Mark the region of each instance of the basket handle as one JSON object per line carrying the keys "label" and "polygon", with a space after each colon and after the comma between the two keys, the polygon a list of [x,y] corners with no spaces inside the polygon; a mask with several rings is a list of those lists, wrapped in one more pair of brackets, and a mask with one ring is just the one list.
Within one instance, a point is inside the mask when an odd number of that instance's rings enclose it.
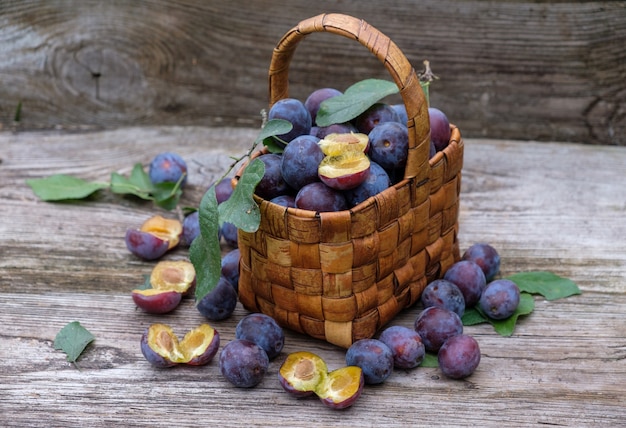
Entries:
{"label": "basket handle", "polygon": [[429,167],[430,131],[427,102],[416,73],[406,57],[394,42],[378,30],[362,20],[348,15],[332,13],[318,15],[304,20],[287,32],[274,48],[269,70],[269,82],[270,106],[279,100],[288,97],[288,68],[298,43],[307,35],[316,32],[328,32],[356,40],[366,47],[383,63],[398,87],[407,111],[408,121],[408,155],[404,178],[415,178],[419,182],[428,178]]}

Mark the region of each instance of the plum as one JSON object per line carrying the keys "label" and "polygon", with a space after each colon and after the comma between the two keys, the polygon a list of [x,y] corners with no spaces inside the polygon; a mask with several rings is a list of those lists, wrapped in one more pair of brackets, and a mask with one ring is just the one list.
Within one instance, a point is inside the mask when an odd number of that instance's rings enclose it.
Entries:
{"label": "plum", "polygon": [[365,153],[357,151],[349,151],[336,156],[327,156],[319,163],[318,173],[319,179],[325,184],[333,189],[342,191],[352,189],[359,186],[367,179],[370,169],[370,161]]}
{"label": "plum", "polygon": [[231,316],[236,306],[238,298],[237,292],[228,280],[221,275],[214,289],[205,295],[196,305],[197,310],[206,318],[213,321],[217,321],[225,319]]}
{"label": "plum", "polygon": [[182,228],[183,226],[180,244],[189,247],[192,243],[195,238],[200,234],[199,215],[199,211],[194,211],[183,218]]}
{"label": "plum", "polygon": [[431,136],[431,140],[435,147],[436,151],[442,151],[449,143],[451,133],[450,124],[446,115],[440,110],[436,108],[430,107],[428,109]]}
{"label": "plum", "polygon": [[281,206],[294,208],[296,207],[295,202],[295,196],[293,195],[280,195],[270,200],[270,202],[274,203]]}
{"label": "plum", "polygon": [[383,330],[378,339],[391,349],[393,355],[394,367],[402,369],[411,369],[420,365],[425,355],[425,347],[420,336],[415,330],[402,326],[392,326]]}
{"label": "plum", "polygon": [[306,185],[299,190],[295,198],[295,203],[297,208],[320,212],[339,211],[347,209],[347,203],[343,193],[329,187],[321,182],[317,182]]}
{"label": "plum", "polygon": [[309,112],[313,124],[316,123],[316,119],[317,113],[320,107],[321,103],[327,99],[337,96],[342,95],[342,92],[334,88],[326,87],[317,89],[310,93],[304,102],[304,106]]}
{"label": "plum", "polygon": [[461,319],[456,313],[446,309],[434,306],[425,309],[417,316],[414,326],[415,330],[420,336],[427,352],[437,352],[446,340],[452,337],[463,333],[463,325]]}
{"label": "plum", "polygon": [[275,197],[281,195],[288,194],[291,189],[283,177],[281,169],[282,156],[274,153],[267,153],[257,157],[265,164],[265,171],[262,178],[255,188],[255,193],[260,197],[264,199],[270,200]]}
{"label": "plum", "polygon": [[353,123],[359,132],[367,134],[371,132],[375,127],[383,123],[390,122],[400,122],[401,119],[397,115],[396,111],[392,106],[385,103],[380,102],[373,105],[354,119]]}
{"label": "plum", "polygon": [[238,230],[236,226],[232,223],[228,222],[223,222],[219,229],[219,236],[224,239],[224,242],[230,247],[234,249],[238,247]]}
{"label": "plum", "polygon": [[394,359],[392,350],[384,343],[377,339],[361,339],[354,342],[347,350],[345,359],[347,366],[357,366],[361,368],[364,376],[365,384],[379,384],[384,382],[392,373],[394,365]]}
{"label": "plum", "polygon": [[[289,132],[276,136],[285,143],[289,143],[295,138],[301,135],[309,134],[312,124],[311,115],[308,110],[300,100],[293,98],[285,98],[278,101],[272,105],[268,113],[268,120],[277,119],[282,119],[291,123],[293,127]],[[279,140],[278,145],[284,145]]]}
{"label": "plum", "polygon": [[265,350],[270,360],[272,360],[279,355],[284,346],[285,336],[283,330],[272,317],[261,313],[253,313],[246,316],[239,321],[236,327],[235,333],[237,339],[245,339],[255,343]]}
{"label": "plum", "polygon": [[317,395],[324,404],[330,408],[338,410],[347,408],[354,404],[361,395],[364,388],[365,383],[363,371],[360,367],[354,366],[348,366],[339,368],[328,373],[326,379],[317,390]]}
{"label": "plum", "polygon": [[291,141],[284,149],[281,159],[280,167],[282,176],[285,182],[293,189],[298,190],[307,184],[314,182],[319,181],[318,172],[318,167],[320,163],[324,158],[324,154],[318,144],[319,138],[309,135],[302,135]]}
{"label": "plum", "polygon": [[323,139],[329,135],[334,133],[339,134],[352,133],[356,133],[359,131],[349,122],[344,122],[346,123],[332,124],[327,126],[321,127],[316,127],[315,133],[314,135],[321,139]]}
{"label": "plum", "polygon": [[424,308],[435,306],[447,309],[453,311],[460,317],[462,317],[465,311],[465,301],[461,290],[453,283],[444,279],[438,279],[429,283],[422,293],[421,300]]}
{"label": "plum", "polygon": [[157,259],[164,255],[167,251],[179,245],[183,229],[182,223],[178,220],[165,218],[159,215],[156,215],[149,218],[141,225],[139,229],[127,229],[125,237],[125,242],[128,249],[131,253],[145,260],[152,260]]}
{"label": "plum", "polygon": [[239,275],[240,251],[237,247],[224,255],[221,260],[221,275],[229,281],[236,291],[238,291]]}
{"label": "plum", "polygon": [[230,198],[234,190],[232,184],[232,178],[224,178],[215,183],[215,188],[216,200],[218,204],[220,204]]}
{"label": "plum", "polygon": [[466,309],[475,306],[478,302],[483,291],[486,285],[486,281],[485,276],[481,268],[474,262],[467,260],[462,260],[455,263],[448,269],[444,275],[444,279],[453,283],[460,289],[463,295]]}
{"label": "plum", "polygon": [[499,271],[500,269],[500,256],[495,248],[487,243],[480,242],[472,245],[463,253],[462,260],[467,260],[472,261],[479,265],[483,271],[487,282],[491,282]]}
{"label": "plum", "polygon": [[146,329],[141,338],[141,351],[148,362],[157,367],[165,368],[181,364],[195,366],[207,365],[216,354],[219,348],[220,338],[218,331],[208,324],[202,324],[186,333],[180,342],[170,326],[156,322]]}
{"label": "plum", "polygon": [[393,171],[404,170],[408,156],[408,128],[403,124],[396,122],[385,122],[375,127],[368,135],[370,143],[369,154],[371,160],[379,164],[389,173]]}
{"label": "plum", "polygon": [[148,173],[150,180],[153,184],[168,183],[175,183],[181,180],[181,187],[187,182],[187,176],[188,172],[187,165],[183,158],[178,154],[171,152],[164,152],[155,156],[149,166],[149,173]]}
{"label": "plum", "polygon": [[520,292],[519,288],[513,281],[506,279],[499,279],[488,283],[481,296],[478,305],[485,315],[493,319],[505,319],[513,315],[519,304],[520,300]]}
{"label": "plum", "polygon": [[369,139],[366,134],[349,132],[351,133],[332,133],[325,136],[325,138],[319,140],[318,144],[322,151],[327,156],[337,156],[342,155],[348,152],[366,153],[368,151],[369,143]]}
{"label": "plum", "polygon": [[328,372],[327,366],[323,359],[317,355],[306,351],[290,353],[281,366],[278,373],[279,383],[287,393],[297,398],[302,398],[316,395],[328,407],[334,409],[344,409],[355,403],[362,393],[365,382],[362,368],[355,366],[347,366]]}
{"label": "plum", "polygon": [[169,243],[168,241],[148,232],[144,232],[137,229],[127,229],[125,236],[125,242],[129,251],[136,256],[145,260],[156,260],[163,256],[169,249]]}
{"label": "plum", "polygon": [[391,185],[391,181],[387,172],[378,164],[370,160],[370,166],[368,174],[364,181],[358,186],[352,189],[348,189],[343,193],[349,206],[353,207],[373,196],[385,190]]}
{"label": "plum", "polygon": [[196,274],[194,266],[190,261],[184,260],[165,260],[157,263],[153,268],[149,280],[152,288],[162,290],[171,290],[179,292],[186,296],[190,295],[193,291],[196,281]]}
{"label": "plum", "polygon": [[152,288],[148,289],[136,289],[131,292],[132,298],[136,306],[148,313],[155,314],[164,314],[172,311],[179,306],[182,299],[182,293],[174,290],[162,290]]}
{"label": "plum", "polygon": [[298,398],[307,397],[313,395],[321,384],[325,381],[328,371],[325,361],[317,355],[306,351],[302,351],[289,354],[281,366],[278,374],[279,382],[285,391]]}
{"label": "plum", "polygon": [[454,379],[462,379],[467,377],[473,373],[478,366],[481,358],[480,348],[476,340],[471,336],[463,334],[449,338],[438,351],[438,364],[443,374],[448,377]]}
{"label": "plum", "polygon": [[220,371],[225,378],[236,387],[245,388],[250,388],[256,386],[261,382],[267,371],[269,366],[269,359],[265,351],[260,347],[254,343],[247,340],[239,339],[235,339],[224,346],[220,354],[219,361]]}

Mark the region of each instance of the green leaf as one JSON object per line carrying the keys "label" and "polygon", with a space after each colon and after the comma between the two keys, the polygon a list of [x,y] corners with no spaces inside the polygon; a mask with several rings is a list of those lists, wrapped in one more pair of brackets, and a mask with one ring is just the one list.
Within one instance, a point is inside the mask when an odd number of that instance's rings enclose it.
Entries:
{"label": "green leaf", "polygon": [[134,164],[134,166],[129,177],[128,178],[118,173],[114,172],[111,175],[111,192],[119,194],[130,194],[146,200],[154,200],[153,193],[155,189],[154,186],[150,180],[149,175],[144,171],[143,167],[140,163]]}
{"label": "green leaf", "polygon": [[292,123],[286,120],[282,119],[272,119],[267,121],[260,132],[255,141],[256,144],[267,139],[268,138],[287,133],[291,131],[293,127]]}
{"label": "green leaf", "polygon": [[175,183],[169,182],[165,182],[154,185],[154,189],[152,195],[156,204],[164,209],[171,210],[175,208],[178,203],[183,192],[181,187],[182,181],[185,175],[183,175],[179,181]]}
{"label": "green leaf", "polygon": [[144,282],[136,287],[134,288],[138,290],[143,290],[152,289],[153,287],[150,280],[151,276],[149,275],[143,275],[144,279]]}
{"label": "green leaf", "polygon": [[216,287],[221,273],[221,251],[219,237],[218,205],[215,192],[215,185],[212,185],[203,196],[199,208],[199,215],[200,233],[194,240],[191,245],[189,252],[190,260],[194,266],[196,273],[196,287],[195,292],[196,302],[198,302],[206,295]]}
{"label": "green leaf", "polygon": [[255,145],[262,141],[264,146],[266,146],[269,152],[278,154],[283,152],[284,147],[287,143],[277,136],[290,132],[293,127],[292,123],[283,119],[270,119],[264,126],[254,143]]}
{"label": "green leaf", "polygon": [[438,366],[438,358],[436,354],[426,353],[425,352],[424,358],[420,364],[419,367],[432,368],[437,368]]}
{"label": "green leaf", "polygon": [[[486,314],[482,314],[493,327],[496,332],[503,336],[511,336],[513,333],[519,316],[531,314],[534,309],[534,300],[533,296],[527,293],[520,293],[520,302],[514,313],[508,318],[501,320],[492,319],[486,316]],[[475,308],[480,311],[478,307]]]}
{"label": "green leaf", "polygon": [[95,182],[89,182],[79,178],[61,174],[57,174],[44,178],[27,180],[26,182],[32,189],[37,197],[45,201],[56,201],[78,199],[82,199],[87,197],[99,190],[109,187],[109,183]]}
{"label": "green leaf", "polygon": [[87,346],[90,343],[96,338],[77,321],[73,321],[62,328],[55,337],[54,348],[58,350],[61,350],[67,354],[67,360],[70,362],[75,362]]}
{"label": "green leaf", "polygon": [[478,306],[473,307],[466,310],[462,318],[463,326],[469,326],[484,323],[490,323],[496,332],[503,336],[511,336],[515,328],[518,318],[523,315],[527,315],[533,312],[534,308],[534,300],[531,294],[525,293],[520,293],[520,302],[514,313],[508,318],[501,320],[490,319]]}
{"label": "green leaf", "polygon": [[474,307],[467,309],[464,313],[461,319],[464,326],[469,326],[483,323],[488,322],[487,318],[480,312]]}
{"label": "green leaf", "polygon": [[356,83],[350,87],[341,95],[324,100],[321,104],[316,117],[316,124],[319,126],[328,126],[332,124],[347,122],[355,118],[386,96],[400,92],[397,86],[394,82],[378,79],[367,79]]}
{"label": "green leaf", "polygon": [[516,283],[521,291],[533,294],[539,294],[543,296],[548,300],[553,300],[568,297],[577,294],[581,294],[581,291],[575,283],[569,279],[561,277],[551,272],[543,271],[535,271],[533,272],[527,272],[517,273],[509,276],[506,278]]}
{"label": "green leaf", "polygon": [[249,232],[254,232],[258,229],[260,222],[260,211],[259,207],[253,198],[254,191],[257,185],[263,177],[265,170],[265,164],[257,158],[250,163],[245,169],[230,197],[218,206],[220,223],[227,222],[231,223],[239,229]]}

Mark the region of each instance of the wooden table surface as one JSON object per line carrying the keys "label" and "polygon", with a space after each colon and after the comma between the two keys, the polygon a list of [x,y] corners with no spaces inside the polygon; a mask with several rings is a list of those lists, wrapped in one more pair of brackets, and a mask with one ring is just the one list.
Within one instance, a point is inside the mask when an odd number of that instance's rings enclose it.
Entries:
{"label": "wooden table surface", "polygon": [[[277,370],[288,353],[307,349],[322,356],[332,370],[345,364],[343,349],[287,331],[285,347],[260,385],[252,389],[236,389],[221,376],[216,358],[206,367],[152,368],[140,353],[139,339],[147,325],[165,321],[180,335],[205,321],[189,299],[170,315],[148,315],[135,308],[130,294],[155,263],[140,261],[126,250],[123,233],[157,212],[172,216],[147,203],[102,192],[89,200],[71,203],[46,203],[37,199],[24,180],[63,172],[90,180],[108,181],[111,171],[127,174],[135,162],[146,164],[160,151],[175,150],[189,161],[190,175],[182,205],[197,205],[207,186],[230,165],[229,156],[242,154],[256,135],[256,129],[181,127],[152,127],[77,133],[62,131],[34,133],[0,132],[0,218],[0,412],[3,426],[105,427],[116,426],[423,426],[626,426],[626,147],[466,139],[460,218],[461,250],[478,241],[489,241],[502,255],[502,275],[531,270],[548,270],[576,281],[583,294],[551,302],[537,296],[535,312],[521,319],[512,337],[501,337],[487,324],[464,328],[479,341],[483,356],[476,372],[464,381],[447,380],[436,367],[396,372],[381,386],[367,386],[355,405],[343,411],[332,411],[315,399],[296,400],[283,392],[277,380]],[[96,338],[74,366],[52,345],[57,332],[70,321],[80,321]],[[222,345],[233,339],[235,325],[247,312],[239,305],[231,319],[211,323],[221,333]],[[420,307],[403,311],[392,323],[411,327]],[[187,250],[181,248],[165,256],[169,259],[187,258]]]}

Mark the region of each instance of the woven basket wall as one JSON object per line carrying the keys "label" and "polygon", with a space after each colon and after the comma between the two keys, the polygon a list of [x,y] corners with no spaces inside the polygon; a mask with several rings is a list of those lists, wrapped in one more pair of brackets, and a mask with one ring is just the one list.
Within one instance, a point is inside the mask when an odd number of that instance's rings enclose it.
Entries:
{"label": "woven basket wall", "polygon": [[239,232],[238,244],[241,254],[239,292],[241,302],[246,309],[271,315],[282,326],[346,348],[359,339],[371,337],[403,309],[415,303],[428,282],[440,277],[459,257],[457,236],[463,145],[459,130],[453,126],[449,146],[429,160],[430,131],[427,104],[416,73],[394,42],[362,20],[339,14],[323,14],[303,21],[286,33],[274,50],[269,72],[270,105],[288,96],[288,67],[296,47],[309,33],[328,32],[354,39],[369,49],[384,65],[399,88],[408,115],[409,151],[404,180],[350,210],[338,212],[315,212],[280,206],[256,197],[261,210],[261,225],[256,233]]}

